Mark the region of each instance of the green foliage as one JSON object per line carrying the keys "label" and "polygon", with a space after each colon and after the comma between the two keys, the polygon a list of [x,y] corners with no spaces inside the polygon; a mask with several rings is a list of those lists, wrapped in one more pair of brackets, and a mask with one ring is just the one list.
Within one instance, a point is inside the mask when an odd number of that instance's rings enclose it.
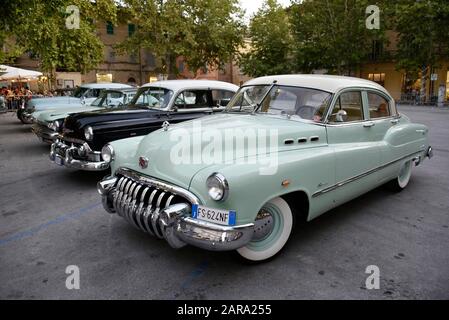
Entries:
{"label": "green foliage", "polygon": [[125,7],[133,21],[138,27],[135,33],[127,40],[118,47],[119,51],[133,52],[138,48],[147,48],[162,60],[163,68],[162,73],[176,73],[176,69],[173,63],[174,57],[183,56],[193,73],[206,65],[210,67],[219,67],[225,62],[230,60],[243,40],[243,33],[242,12],[238,5],[238,0],[221,0],[218,6],[215,0],[168,0],[164,1],[156,0],[143,1],[139,0],[125,0]]}
{"label": "green foliage", "polygon": [[285,10],[280,6],[276,0],[266,0],[261,8],[251,20],[249,32],[249,37],[251,40],[249,52],[240,54],[239,65],[244,73],[253,77],[257,77],[266,75],[290,73],[293,69],[291,51],[292,53],[292,40],[288,16]]}
{"label": "green foliage", "polygon": [[[0,56],[0,61],[6,61],[10,55],[16,56],[26,51],[30,52],[40,58],[42,71],[52,72],[58,68],[70,71],[77,71],[86,72],[96,67],[103,60],[103,44],[95,33],[94,19],[107,19],[111,21],[116,21],[116,5],[114,0],[98,0],[94,2],[83,0],[2,0],[2,6],[7,9],[1,11],[1,23],[0,44],[4,43],[9,37],[15,39],[15,44],[8,53],[3,52]],[[77,5],[80,10],[80,29],[68,29],[65,23],[69,15],[65,12],[68,5]]]}
{"label": "green foliage", "polygon": [[[297,69],[305,72],[309,72],[315,69],[327,69],[330,73],[349,74],[356,69],[361,62],[366,61],[372,50],[373,40],[385,42],[384,32],[388,26],[388,22],[383,14],[388,6],[386,1],[358,0],[305,0],[292,5],[291,12],[292,33],[294,38]],[[370,30],[366,28],[366,8],[370,5],[378,5],[381,9],[381,30]]]}
{"label": "green foliage", "polygon": [[430,66],[436,66],[441,60],[449,58],[449,30],[448,26],[449,16],[449,2],[445,0],[415,1],[403,1],[397,1],[395,8],[396,17],[395,22],[395,28],[398,34],[397,68],[405,70],[410,74],[417,76],[418,72]]}

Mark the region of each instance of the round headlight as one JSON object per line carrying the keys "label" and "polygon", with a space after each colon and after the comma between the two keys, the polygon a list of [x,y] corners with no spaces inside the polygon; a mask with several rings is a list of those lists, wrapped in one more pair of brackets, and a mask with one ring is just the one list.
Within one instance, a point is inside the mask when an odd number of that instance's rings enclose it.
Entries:
{"label": "round headlight", "polygon": [[107,144],[102,148],[101,155],[104,162],[110,163],[113,159],[114,161],[114,151],[111,145]]}
{"label": "round headlight", "polygon": [[217,201],[223,201],[227,198],[229,191],[229,186],[227,181],[223,175],[219,173],[214,173],[207,179],[206,184],[208,191],[209,196],[214,200]]}
{"label": "round headlight", "polygon": [[59,121],[52,121],[54,122],[50,122],[48,125],[48,128],[54,131],[58,131],[60,126],[60,125]]}
{"label": "round headlight", "polygon": [[94,136],[92,127],[86,127],[84,131],[85,136],[86,140],[91,141],[92,141]]}

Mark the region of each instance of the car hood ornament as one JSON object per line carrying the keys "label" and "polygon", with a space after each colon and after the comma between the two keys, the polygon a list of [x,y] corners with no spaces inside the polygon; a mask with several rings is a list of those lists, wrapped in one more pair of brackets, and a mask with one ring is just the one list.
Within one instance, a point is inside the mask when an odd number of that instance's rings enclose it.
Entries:
{"label": "car hood ornament", "polygon": [[170,124],[168,121],[165,121],[162,126],[162,127],[164,131],[168,131]]}
{"label": "car hood ornament", "polygon": [[148,158],[141,156],[139,159],[139,166],[143,169],[144,169],[148,168],[149,160]]}

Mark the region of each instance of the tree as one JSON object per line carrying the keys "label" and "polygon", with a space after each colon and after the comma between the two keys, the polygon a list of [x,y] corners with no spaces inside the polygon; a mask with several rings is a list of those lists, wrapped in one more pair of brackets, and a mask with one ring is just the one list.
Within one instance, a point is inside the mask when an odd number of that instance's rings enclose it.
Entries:
{"label": "tree", "polygon": [[[77,71],[86,72],[96,67],[103,60],[103,44],[95,33],[95,23],[97,19],[108,21],[115,21],[117,8],[114,0],[98,0],[94,2],[82,0],[2,0],[3,9],[1,15],[1,23],[0,44],[4,44],[7,39],[13,39],[13,51],[16,55],[28,51],[40,59],[42,70],[51,73],[60,68],[69,71]],[[67,28],[66,21],[70,19],[71,12],[66,9],[70,4],[78,7],[80,11],[79,28]],[[4,60],[8,59],[8,54],[4,51],[0,58]]]}
{"label": "tree", "polygon": [[355,0],[305,0],[296,2],[291,8],[291,22],[293,31],[295,59],[297,69],[306,72],[310,72],[316,69],[327,69],[329,73],[342,74],[351,74],[356,70],[361,62],[365,61],[371,52],[373,41],[385,42],[384,32],[388,27],[386,19],[381,19],[380,30],[369,30],[366,26],[366,7],[377,4],[384,11],[387,7],[387,1]]}
{"label": "tree", "polygon": [[174,75],[177,71],[174,63],[175,57],[183,56],[190,69],[194,72],[206,66],[210,68],[221,67],[225,62],[230,60],[242,43],[244,26],[242,22],[242,12],[238,5],[238,0],[223,0],[218,3],[213,0],[150,0],[146,1],[136,0],[124,0],[125,6],[130,16],[138,27],[135,33],[118,47],[119,51],[133,52],[138,48],[146,48],[155,54],[162,62],[162,73]]}
{"label": "tree", "polygon": [[252,17],[249,30],[250,46],[250,50],[246,53],[241,54],[239,60],[240,67],[244,73],[253,77],[257,77],[266,75],[290,73],[293,69],[291,52],[292,46],[292,40],[288,16],[286,10],[280,6],[276,0],[266,0],[260,10]]}
{"label": "tree", "polygon": [[408,1],[400,0],[395,7],[395,28],[398,33],[397,56],[397,69],[406,71],[406,73],[417,79],[421,73],[421,98],[424,102],[427,96],[426,83],[428,79],[428,74],[443,60],[449,58],[449,32],[447,25],[449,18],[449,3],[445,0],[438,0]]}

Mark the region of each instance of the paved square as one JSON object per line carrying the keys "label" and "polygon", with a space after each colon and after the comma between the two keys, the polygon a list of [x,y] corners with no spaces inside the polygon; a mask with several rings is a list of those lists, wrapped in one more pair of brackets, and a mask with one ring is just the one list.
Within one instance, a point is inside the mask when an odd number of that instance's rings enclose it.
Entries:
{"label": "paved square", "polygon": [[[0,115],[0,299],[297,299],[449,299],[449,110],[426,107],[399,106],[399,110],[415,121],[429,126],[431,143],[435,151],[435,157],[414,169],[411,183],[404,192],[395,195],[382,187],[326,214],[305,226],[297,229],[283,253],[275,260],[260,265],[246,265],[232,253],[212,253],[189,247],[175,251],[164,241],[159,241],[136,230],[117,216],[109,216],[102,208],[95,186],[104,174],[71,171],[56,167],[48,159],[49,146],[41,144],[30,131],[30,126],[23,125],[10,113]],[[381,290],[367,290],[365,268],[374,264],[381,269]],[[68,290],[65,285],[67,275],[65,271],[70,264],[80,268],[80,290]]]}

